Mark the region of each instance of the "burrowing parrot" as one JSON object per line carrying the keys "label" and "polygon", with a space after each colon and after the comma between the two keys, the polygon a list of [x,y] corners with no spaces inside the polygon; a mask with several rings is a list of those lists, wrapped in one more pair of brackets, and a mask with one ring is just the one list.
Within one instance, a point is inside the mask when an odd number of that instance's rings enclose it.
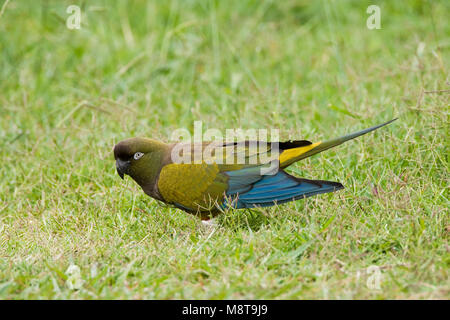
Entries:
{"label": "burrowing parrot", "polygon": [[[323,193],[332,192],[343,188],[342,183],[319,180],[309,180],[290,175],[284,169],[296,162],[360,136],[391,123],[395,120],[338,138],[323,142],[312,143],[305,140],[282,142],[277,143],[257,142],[258,148],[254,148],[256,142],[248,141],[241,143],[232,142],[212,143],[178,143],[168,144],[152,139],[136,137],[124,140],[114,146],[114,155],[118,174],[123,180],[124,174],[128,175],[138,183],[146,194],[158,200],[198,216],[206,221],[228,208],[236,209],[273,206]],[[199,152],[202,157],[199,162],[194,153]],[[184,161],[179,162],[180,156]]]}

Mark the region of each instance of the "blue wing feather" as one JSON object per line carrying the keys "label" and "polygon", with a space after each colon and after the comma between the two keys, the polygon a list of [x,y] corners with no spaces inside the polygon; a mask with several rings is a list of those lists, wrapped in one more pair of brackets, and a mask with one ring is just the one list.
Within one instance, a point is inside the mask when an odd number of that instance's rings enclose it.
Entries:
{"label": "blue wing feather", "polygon": [[262,179],[260,171],[262,169],[258,166],[254,166],[256,167],[251,167],[234,171],[229,171],[225,172],[228,177],[228,188],[226,194],[227,196],[231,196],[237,194],[242,194],[250,190],[254,183]]}
{"label": "blue wing feather", "polygon": [[[332,192],[343,188],[342,184],[336,182],[317,180],[309,180],[294,177],[282,170],[275,175],[257,176],[255,171],[239,172],[244,170],[233,171],[230,176],[229,187],[227,194],[231,199],[225,200],[224,206],[230,205],[237,209],[243,208],[262,207],[271,206],[323,193]],[[253,175],[247,176],[249,172],[255,173]],[[235,190],[242,190],[240,192]]]}

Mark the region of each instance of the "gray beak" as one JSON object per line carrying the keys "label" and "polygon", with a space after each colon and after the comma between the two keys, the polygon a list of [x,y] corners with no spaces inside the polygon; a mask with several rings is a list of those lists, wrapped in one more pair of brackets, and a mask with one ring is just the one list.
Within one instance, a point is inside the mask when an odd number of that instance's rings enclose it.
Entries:
{"label": "gray beak", "polygon": [[130,163],[130,161],[124,161],[120,159],[117,159],[116,162],[116,169],[119,176],[123,179],[124,179],[124,175],[127,174]]}

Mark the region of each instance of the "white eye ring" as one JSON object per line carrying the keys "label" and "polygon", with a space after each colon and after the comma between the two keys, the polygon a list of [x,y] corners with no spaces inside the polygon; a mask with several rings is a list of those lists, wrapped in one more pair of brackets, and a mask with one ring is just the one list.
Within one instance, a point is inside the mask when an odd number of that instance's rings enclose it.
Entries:
{"label": "white eye ring", "polygon": [[144,154],[145,153],[140,152],[136,152],[133,157],[135,160],[139,160]]}

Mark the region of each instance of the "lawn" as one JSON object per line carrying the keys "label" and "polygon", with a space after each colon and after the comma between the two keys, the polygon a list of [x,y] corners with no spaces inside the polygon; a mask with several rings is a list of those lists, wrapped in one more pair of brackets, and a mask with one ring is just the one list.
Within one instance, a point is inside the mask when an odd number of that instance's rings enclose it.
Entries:
{"label": "lawn", "polygon": [[[450,1],[120,1],[0,1],[0,299],[428,299],[450,299],[449,263],[449,123]],[[254,128],[279,129],[281,139],[327,140],[395,118],[400,118],[386,127],[291,166],[290,172],[300,177],[340,181],[346,189],[271,208],[248,211],[230,211],[216,219],[214,225],[204,225],[198,218],[150,199],[128,176],[122,181],[116,173],[112,148],[119,140],[137,135],[167,140],[176,128],[193,129],[194,121],[203,121],[203,129]],[[67,28],[67,6],[77,4],[82,11],[80,29]],[[367,28],[367,7],[373,4],[380,6],[381,29]]]}

